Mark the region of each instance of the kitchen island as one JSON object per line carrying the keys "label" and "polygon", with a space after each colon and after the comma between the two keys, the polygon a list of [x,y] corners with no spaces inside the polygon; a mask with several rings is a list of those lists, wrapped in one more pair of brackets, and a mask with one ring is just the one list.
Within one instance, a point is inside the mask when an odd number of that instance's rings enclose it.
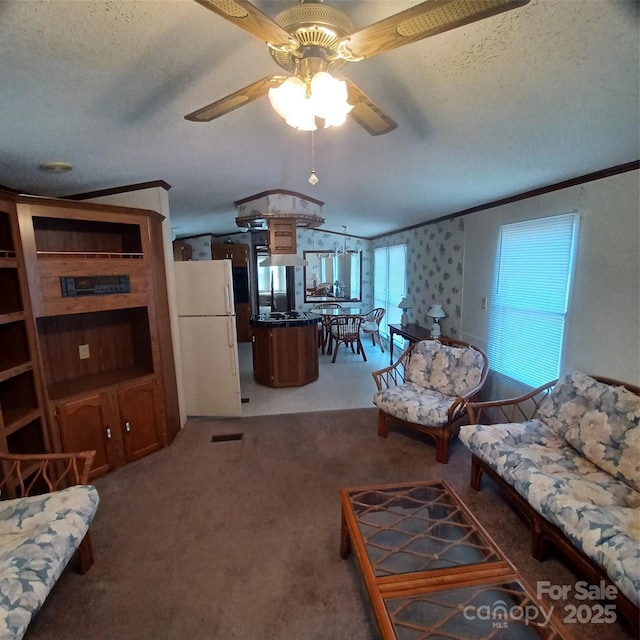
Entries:
{"label": "kitchen island", "polygon": [[318,317],[312,313],[295,312],[270,313],[253,316],[250,321],[252,340],[254,378],[257,383],[276,388],[302,386],[314,381],[318,378]]}

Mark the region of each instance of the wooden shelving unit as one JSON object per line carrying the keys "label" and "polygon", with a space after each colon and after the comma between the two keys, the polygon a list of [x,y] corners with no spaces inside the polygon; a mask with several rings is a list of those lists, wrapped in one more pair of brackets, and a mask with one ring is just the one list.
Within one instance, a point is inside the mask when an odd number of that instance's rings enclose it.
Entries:
{"label": "wooden shelving unit", "polygon": [[[92,477],[129,462],[169,444],[180,428],[161,235],[161,216],[151,211],[17,196],[0,207],[0,340],[4,344],[0,358],[0,449],[16,452],[97,450]],[[79,284],[70,290],[67,281]]]}
{"label": "wooden shelving unit", "polygon": [[13,202],[0,199],[0,343],[2,347],[0,351],[0,451],[12,453],[41,453],[49,450],[43,401],[41,392],[34,324],[30,304],[15,206]]}

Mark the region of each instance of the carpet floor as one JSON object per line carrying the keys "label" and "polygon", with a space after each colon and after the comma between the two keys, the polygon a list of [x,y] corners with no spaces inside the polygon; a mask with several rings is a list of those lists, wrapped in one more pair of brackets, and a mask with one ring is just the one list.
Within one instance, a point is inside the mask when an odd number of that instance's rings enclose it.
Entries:
{"label": "carpet floor", "polygon": [[[188,423],[170,447],[95,480],[102,501],[91,529],[96,564],[83,577],[76,573],[74,561],[64,572],[24,637],[28,640],[212,640],[375,640],[379,634],[353,553],[347,560],[340,559],[340,488],[381,483],[445,479],[450,484],[531,585],[542,579],[556,585],[574,585],[579,578],[555,558],[539,563],[530,556],[530,531],[487,479],[479,493],[468,488],[470,455],[460,442],[453,443],[450,461],[446,466],[434,461],[434,448],[425,440],[392,429],[387,439],[377,438],[375,409],[356,409]],[[582,640],[630,637],[619,623],[599,625],[573,624],[567,627]],[[242,440],[211,442],[212,436],[242,432]],[[560,615],[570,600],[553,603]]]}

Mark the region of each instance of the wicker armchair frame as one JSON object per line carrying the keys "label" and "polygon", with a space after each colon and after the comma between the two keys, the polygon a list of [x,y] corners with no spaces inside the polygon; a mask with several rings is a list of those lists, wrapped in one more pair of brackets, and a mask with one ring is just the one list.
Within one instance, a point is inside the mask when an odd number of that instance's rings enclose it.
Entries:
{"label": "wicker armchair frame", "polygon": [[[2,471],[2,478],[0,482],[0,500],[19,498],[49,493],[75,485],[88,484],[90,472],[96,455],[94,450],[75,453],[28,454],[10,454],[0,452],[0,467]],[[78,550],[80,564],[79,571],[83,574],[90,568],[94,561],[92,546],[89,532],[87,532]]]}
{"label": "wicker armchair frame", "polygon": [[[483,359],[483,367],[479,383],[463,395],[457,397],[448,410],[448,419],[446,424],[441,426],[427,426],[402,420],[379,410],[378,415],[378,436],[383,437],[388,437],[388,422],[395,422],[425,434],[432,438],[436,444],[436,461],[446,464],[448,461],[450,440],[457,435],[460,426],[468,421],[467,404],[475,399],[485,383],[489,369],[488,357],[482,349],[468,343],[450,338],[442,337],[437,341],[446,346],[463,347],[469,347],[480,353]],[[371,373],[379,391],[403,384],[406,380],[406,373],[414,347],[417,343],[413,343],[403,352],[394,364]]]}

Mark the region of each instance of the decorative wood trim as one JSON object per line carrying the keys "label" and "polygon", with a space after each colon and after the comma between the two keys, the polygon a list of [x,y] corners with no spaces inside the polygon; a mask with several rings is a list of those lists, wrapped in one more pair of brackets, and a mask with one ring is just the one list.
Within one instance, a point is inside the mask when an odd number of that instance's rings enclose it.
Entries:
{"label": "decorative wood trim", "polygon": [[324,202],[318,200],[298,192],[282,189],[273,189],[256,194],[233,202],[236,207],[249,201],[275,194],[284,194],[298,197],[313,203],[323,206]]}
{"label": "decorative wood trim", "polygon": [[524,192],[519,194],[472,207],[467,209],[403,228],[392,232],[371,237],[370,240],[375,240],[426,226],[485,210],[537,196],[596,180],[639,169],[640,165],[640,159],[631,162],[615,166],[549,185]]}
{"label": "decorative wood trim", "polygon": [[62,196],[64,199],[73,200],[81,200],[112,195],[151,188],[160,187],[167,191],[171,189],[171,185],[161,179],[156,181],[152,181],[134,184],[93,191]]}

